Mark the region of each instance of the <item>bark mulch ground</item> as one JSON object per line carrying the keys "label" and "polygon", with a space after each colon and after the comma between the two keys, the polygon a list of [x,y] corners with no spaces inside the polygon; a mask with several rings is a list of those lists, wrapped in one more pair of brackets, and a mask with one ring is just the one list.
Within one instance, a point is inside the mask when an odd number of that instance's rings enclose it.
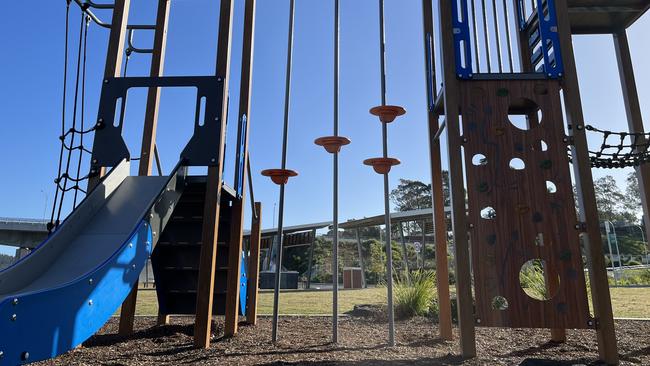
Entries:
{"label": "bark mulch ground", "polygon": [[[339,345],[330,345],[331,327],[330,319],[321,317],[282,317],[279,326],[279,341],[276,346],[270,343],[271,325],[270,317],[261,317],[257,326],[241,326],[237,337],[222,339],[222,321],[215,322],[213,345],[209,350],[193,350],[191,318],[173,318],[171,326],[155,327],[155,318],[136,318],[136,334],[126,339],[116,336],[117,322],[114,318],[96,335],[79,348],[55,359],[43,362],[39,365],[358,365],[597,365],[597,345],[594,331],[569,331],[567,344],[548,343],[548,330],[487,328],[477,328],[477,346],[479,355],[477,359],[465,361],[458,357],[457,342],[445,342],[437,339],[437,326],[427,319],[420,318],[396,322],[398,346],[391,348],[386,347],[387,331],[385,322],[367,318],[347,317],[341,319]],[[615,322],[622,364],[637,364],[650,365],[650,322],[622,320]]]}

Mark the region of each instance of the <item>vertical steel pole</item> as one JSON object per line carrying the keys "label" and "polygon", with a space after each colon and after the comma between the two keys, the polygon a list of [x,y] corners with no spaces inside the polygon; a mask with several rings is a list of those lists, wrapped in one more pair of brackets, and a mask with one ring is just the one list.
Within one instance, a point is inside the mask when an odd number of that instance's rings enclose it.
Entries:
{"label": "vertical steel pole", "polygon": [[[290,105],[292,57],[295,4],[295,0],[291,0],[290,4],[289,25],[285,83],[285,90],[284,123],[283,132],[282,161],[281,163],[282,169],[286,169],[289,117]],[[280,189],[278,220],[278,249],[276,255],[275,282],[273,309],[272,336],[272,341],[277,343],[277,337],[279,310],[279,296],[281,281],[281,275],[283,244],[283,219],[285,191],[285,184],[281,184]]]}
{"label": "vertical steel pole", "polygon": [[[338,247],[339,243],[338,220],[338,152],[333,153],[333,232],[334,230],[333,243],[332,270],[333,291],[332,332],[332,343],[338,343],[338,304],[339,276]],[[334,136],[338,136],[339,112],[339,55],[340,7],[339,0],[335,0],[334,49],[334,119],[333,128]]]}
{"label": "vertical steel pole", "polygon": [[[388,173],[384,173],[384,198],[385,220],[385,228],[386,232],[385,236],[386,244],[387,266],[387,295],[389,334],[388,342],[390,346],[395,346],[394,327],[393,285],[391,235],[390,205],[389,200],[389,184]],[[381,87],[381,100],[382,106],[386,105],[385,47],[384,5],[384,0],[379,0],[380,43]],[[387,123],[382,123],[382,131],[383,153],[384,158],[388,158],[387,133]]]}
{"label": "vertical steel pole", "polygon": [[365,275],[365,266],[363,260],[362,249],[361,245],[360,232],[359,228],[356,228],[356,234],[357,246],[361,271],[362,279],[362,287],[366,289],[367,285]]}

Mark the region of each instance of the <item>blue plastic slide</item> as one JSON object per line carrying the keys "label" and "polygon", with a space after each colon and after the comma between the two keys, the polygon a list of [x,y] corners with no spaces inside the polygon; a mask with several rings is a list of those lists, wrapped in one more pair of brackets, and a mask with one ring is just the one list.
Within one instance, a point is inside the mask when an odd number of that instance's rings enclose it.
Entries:
{"label": "blue plastic slide", "polygon": [[0,273],[0,365],[17,365],[55,357],[76,347],[98,331],[116,311],[135,285],[160,233],[182,190],[185,168],[178,168],[170,177],[129,177],[129,163],[124,161],[115,167],[70,215],[54,233],[28,256]]}

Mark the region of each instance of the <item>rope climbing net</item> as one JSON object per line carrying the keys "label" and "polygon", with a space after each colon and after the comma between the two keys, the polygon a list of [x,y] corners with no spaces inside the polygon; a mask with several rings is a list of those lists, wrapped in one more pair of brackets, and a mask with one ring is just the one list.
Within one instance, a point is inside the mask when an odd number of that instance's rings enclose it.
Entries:
{"label": "rope climbing net", "polygon": [[49,222],[47,226],[49,233],[59,225],[64,205],[71,201],[66,201],[66,194],[71,191],[72,197],[72,209],[76,208],[78,202],[86,191],[81,187],[80,183],[88,179],[88,175],[82,175],[82,163],[85,157],[89,157],[91,151],[87,146],[88,139],[84,136],[94,132],[95,126],[87,128],[85,121],[87,44],[90,17],[83,12],[80,12],[80,20],[73,93],[72,110],[67,111],[68,78],[69,66],[70,26],[70,1],[66,1],[63,84],[61,127],[61,133],[59,137],[61,143],[58,162],[57,176],[54,181],[56,188]]}
{"label": "rope climbing net", "polygon": [[591,166],[597,168],[614,168],[635,167],[650,162],[650,133],[638,133],[616,132],[600,129],[587,125],[585,128],[592,133],[601,135],[602,141],[598,151],[589,150]]}

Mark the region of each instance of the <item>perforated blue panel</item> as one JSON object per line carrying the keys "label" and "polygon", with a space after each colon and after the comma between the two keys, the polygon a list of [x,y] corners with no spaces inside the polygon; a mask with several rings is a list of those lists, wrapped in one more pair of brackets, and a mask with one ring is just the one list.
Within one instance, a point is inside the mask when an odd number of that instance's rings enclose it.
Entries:
{"label": "perforated blue panel", "polygon": [[247,277],[246,258],[244,253],[242,252],[240,276],[240,314],[243,315],[246,313],[247,297]]}
{"label": "perforated blue panel", "polygon": [[72,282],[48,290],[29,293],[20,293],[5,299],[0,305],[0,350],[4,356],[0,360],[0,365],[13,365],[47,359],[64,353],[76,347],[98,331],[115,312],[137,282],[139,275],[151,252],[151,230],[147,221],[141,221],[129,238],[112,256],[90,273]]}

